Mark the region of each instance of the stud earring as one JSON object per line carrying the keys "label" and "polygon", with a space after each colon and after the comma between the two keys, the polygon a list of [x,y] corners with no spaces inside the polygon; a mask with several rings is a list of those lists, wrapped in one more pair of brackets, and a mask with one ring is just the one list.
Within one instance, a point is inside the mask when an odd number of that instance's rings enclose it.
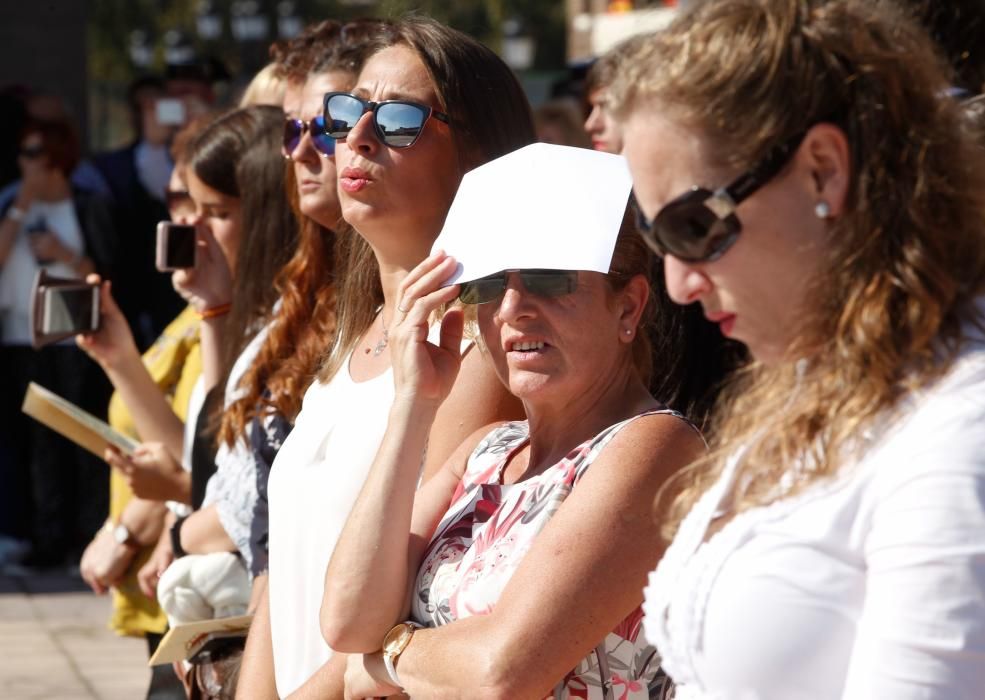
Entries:
{"label": "stud earring", "polygon": [[829,218],[831,213],[830,206],[826,201],[820,201],[815,205],[814,212],[816,217],[823,220]]}
{"label": "stud earring", "polygon": [[624,333],[627,335],[631,335],[633,331],[631,331],[633,330],[628,328],[624,330]]}

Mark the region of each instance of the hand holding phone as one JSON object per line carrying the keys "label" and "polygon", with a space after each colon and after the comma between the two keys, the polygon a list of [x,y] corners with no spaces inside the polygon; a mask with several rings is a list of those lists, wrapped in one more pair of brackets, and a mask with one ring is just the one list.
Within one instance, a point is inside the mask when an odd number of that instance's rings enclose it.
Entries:
{"label": "hand holding phone", "polygon": [[156,268],[162,272],[167,272],[195,267],[197,258],[196,230],[194,226],[178,224],[162,220],[157,226],[156,253]]}
{"label": "hand holding phone", "polygon": [[92,333],[100,328],[100,304],[99,285],[79,279],[67,280],[49,276],[45,270],[41,268],[36,278],[31,310],[32,324],[32,344],[37,348],[83,333]]}
{"label": "hand holding phone", "polygon": [[163,126],[181,126],[185,123],[186,117],[186,112],[184,103],[180,99],[172,98],[160,98],[156,101],[155,110],[156,121]]}

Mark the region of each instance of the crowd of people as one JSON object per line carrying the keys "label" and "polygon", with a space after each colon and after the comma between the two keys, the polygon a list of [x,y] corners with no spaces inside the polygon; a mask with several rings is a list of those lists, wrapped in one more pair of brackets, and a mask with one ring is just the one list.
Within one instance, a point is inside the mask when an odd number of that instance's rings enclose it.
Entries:
{"label": "crowd of people", "polygon": [[[186,123],[163,129],[153,104],[170,96],[163,81],[134,86],[135,146],[92,163],[106,190],[77,185],[78,141],[58,120],[27,116],[18,143],[20,172],[0,221],[5,378],[3,447],[9,464],[32,464],[26,476],[5,466],[12,507],[31,507],[33,554],[65,556],[79,531],[91,538],[80,557],[80,574],[96,593],[113,592],[113,628],[145,639],[152,655],[169,626],[251,613],[248,634],[190,662],[155,666],[147,698],[739,698],[976,698],[985,684],[985,126],[981,99],[958,90],[945,48],[894,0],[732,0],[690,4],[665,29],[632,37],[597,60],[587,76],[584,104],[554,103],[532,112],[517,78],[495,53],[470,37],[425,17],[321,22],[271,49],[271,58],[232,111],[211,111],[206,95],[185,96]],[[45,383],[84,407],[108,400],[110,425],[141,443],[131,455],[109,449],[110,485],[78,467],[80,458],[37,448],[51,438],[16,412],[26,381]],[[39,265],[101,285],[100,330],[36,353],[28,347],[23,291]],[[152,230],[159,217],[196,227],[194,267],[152,274]],[[522,218],[528,196],[546,216]],[[109,161],[131,169],[115,179]],[[546,185],[573,180],[580,191]]]}

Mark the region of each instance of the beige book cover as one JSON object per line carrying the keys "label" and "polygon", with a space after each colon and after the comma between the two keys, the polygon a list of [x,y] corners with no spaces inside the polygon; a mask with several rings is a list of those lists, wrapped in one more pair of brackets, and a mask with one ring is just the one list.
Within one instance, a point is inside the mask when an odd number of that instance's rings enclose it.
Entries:
{"label": "beige book cover", "polygon": [[199,651],[206,642],[217,636],[231,636],[235,634],[245,636],[253,617],[252,613],[245,615],[214,619],[182,624],[170,629],[165,635],[148,663],[151,666],[190,659]]}
{"label": "beige book cover", "polygon": [[22,406],[22,411],[85,449],[102,458],[108,445],[112,445],[127,455],[132,455],[138,443],[114,429],[106,423],[61,397],[35,383],[30,382]]}

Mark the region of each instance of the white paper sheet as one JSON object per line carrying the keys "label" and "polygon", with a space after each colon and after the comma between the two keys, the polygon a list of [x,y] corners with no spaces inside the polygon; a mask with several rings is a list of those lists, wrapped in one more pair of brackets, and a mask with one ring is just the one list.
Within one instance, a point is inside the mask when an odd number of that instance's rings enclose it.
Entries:
{"label": "white paper sheet", "polygon": [[622,156],[571,147],[537,143],[527,146],[479,167],[465,175],[433,250],[442,249],[460,263],[457,272],[443,286],[473,280],[507,269],[559,269],[607,272],[631,188],[630,174]]}

